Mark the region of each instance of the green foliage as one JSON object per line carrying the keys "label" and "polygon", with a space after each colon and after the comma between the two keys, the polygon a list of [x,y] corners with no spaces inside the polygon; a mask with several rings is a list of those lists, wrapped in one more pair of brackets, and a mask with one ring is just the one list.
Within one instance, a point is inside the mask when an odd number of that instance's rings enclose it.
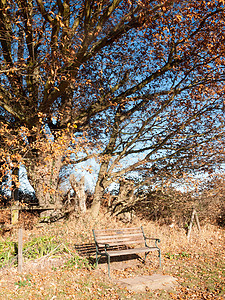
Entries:
{"label": "green foliage", "polygon": [[[23,257],[26,259],[34,259],[42,257],[51,253],[52,254],[56,253],[57,251],[64,250],[60,248],[60,244],[53,238],[55,237],[37,237],[39,238],[34,238],[30,241],[24,244],[23,251]],[[18,244],[19,243],[8,240],[1,240],[0,243],[0,267],[3,267],[10,264],[17,265]]]}
{"label": "green foliage", "polygon": [[17,253],[17,246],[15,242],[8,240],[1,240],[0,243],[0,267],[2,267],[8,264],[14,263],[15,257]]}
{"label": "green foliage", "polygon": [[25,244],[23,248],[24,256],[25,257],[28,259],[32,259],[39,258],[43,256],[50,254],[48,253],[53,253],[54,251],[59,250],[59,243],[54,240],[54,237],[44,237],[46,236],[42,237],[35,238]]}
{"label": "green foliage", "polygon": [[64,268],[69,269],[74,269],[74,268],[78,269],[87,268],[85,269],[90,269],[90,265],[88,260],[85,258],[81,258],[80,256],[76,255],[75,255],[67,261],[64,266]]}
{"label": "green foliage", "polygon": [[27,278],[23,280],[19,280],[18,282],[15,282],[15,286],[16,284],[19,288],[27,286],[31,286],[31,279],[29,275],[25,277]]}
{"label": "green foliage", "polygon": [[[40,258],[47,255],[57,255],[68,254],[70,258],[66,262],[63,268],[70,269],[76,268],[79,269],[85,268],[90,270],[90,265],[88,260],[86,258],[82,258],[72,252],[62,243],[56,241],[55,237],[48,237],[45,236],[41,237],[36,237],[24,244],[23,251],[23,255],[24,259],[35,259]],[[7,240],[0,242],[0,267],[2,267],[11,264],[15,266],[17,265],[17,259],[18,247],[17,243],[12,241]],[[20,281],[16,284],[20,287],[26,285],[27,285],[27,280],[25,281]]]}
{"label": "green foliage", "polygon": [[182,252],[177,254],[173,254],[169,252],[167,253],[165,253],[165,257],[168,259],[178,259],[176,260],[180,259],[185,258],[190,258],[191,256],[191,255],[185,252]]}

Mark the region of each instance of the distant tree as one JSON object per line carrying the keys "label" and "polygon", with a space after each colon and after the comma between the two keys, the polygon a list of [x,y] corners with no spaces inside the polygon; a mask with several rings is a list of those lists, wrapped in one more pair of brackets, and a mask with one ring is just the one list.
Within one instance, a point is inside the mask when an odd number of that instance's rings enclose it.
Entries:
{"label": "distant tree", "polygon": [[[31,182],[41,205],[60,203],[59,178],[63,165],[68,163],[72,153],[92,151],[102,141],[105,148],[101,155],[101,166],[96,188],[92,211],[94,215],[98,214],[106,182],[123,175],[132,170],[137,170],[149,178],[151,173],[160,175],[161,170],[166,171],[178,164],[180,155],[187,169],[193,163],[192,168],[196,167],[198,160],[190,159],[191,154],[200,157],[203,150],[211,151],[211,155],[220,150],[217,142],[223,134],[224,66],[224,0],[202,1],[103,0],[63,1],[59,0],[41,1],[22,0],[10,1],[0,0],[0,69],[1,75],[0,98],[0,120],[3,128],[8,132],[14,131],[19,137],[16,144],[6,142],[8,155],[1,154],[2,163],[7,160],[21,162],[25,164]],[[143,158],[114,175],[113,167],[129,154],[134,155],[143,152]],[[12,152],[18,155],[12,158]],[[73,158],[73,163],[79,162]]]}
{"label": "distant tree", "polygon": [[222,169],[220,172],[216,172],[212,174],[200,183],[198,190],[198,197],[196,198],[198,202],[198,209],[201,213],[201,217],[205,219],[209,222],[219,225],[223,227],[225,226],[225,182],[224,173]]}
{"label": "distant tree", "polygon": [[[101,153],[101,157],[99,174],[95,189],[94,198],[94,202],[98,207],[100,205],[99,200],[113,182],[121,182],[121,178],[133,179],[132,190],[134,191],[145,185],[160,186],[165,185],[169,186],[176,181],[185,184],[190,175],[198,173],[210,172],[219,166],[224,158],[223,143],[224,132],[223,123],[219,120],[223,112],[218,107],[212,108],[210,101],[202,103],[202,107],[198,111],[179,106],[180,98],[173,100],[173,113],[168,112],[170,105],[166,106],[162,108],[150,103],[145,106],[145,111],[131,110],[134,108],[124,108],[121,114],[117,112],[114,119],[110,123],[109,133],[108,134],[109,138]],[[218,99],[218,103],[222,100]]]}

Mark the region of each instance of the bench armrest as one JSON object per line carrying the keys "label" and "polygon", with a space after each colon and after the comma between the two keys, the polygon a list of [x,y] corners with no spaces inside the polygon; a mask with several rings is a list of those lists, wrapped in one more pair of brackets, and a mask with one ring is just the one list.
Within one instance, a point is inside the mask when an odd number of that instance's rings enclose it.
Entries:
{"label": "bench armrest", "polygon": [[108,248],[110,245],[105,243],[100,243],[98,242],[99,247],[100,246],[103,246]]}
{"label": "bench armrest", "polygon": [[109,249],[110,245],[106,243],[98,243],[98,247],[101,246],[103,247],[104,245],[104,250],[106,251],[108,247]]}
{"label": "bench armrest", "polygon": [[[150,240],[154,240],[155,241],[155,245],[158,249],[158,247],[157,243],[160,243],[160,239],[156,238],[151,238],[145,237],[146,241],[147,239]],[[145,241],[145,245],[148,246],[146,242]]]}
{"label": "bench armrest", "polygon": [[160,239],[156,238],[151,238],[145,237],[146,239],[151,240],[155,240],[155,241],[160,243]]}

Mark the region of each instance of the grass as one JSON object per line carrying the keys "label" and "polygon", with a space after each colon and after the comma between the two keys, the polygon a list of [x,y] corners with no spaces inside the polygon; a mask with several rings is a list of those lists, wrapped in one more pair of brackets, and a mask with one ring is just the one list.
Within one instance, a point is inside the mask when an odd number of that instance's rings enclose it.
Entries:
{"label": "grass", "polygon": [[[45,261],[48,257],[52,258],[50,259],[58,257],[59,259],[63,257],[65,262],[63,265],[63,269],[75,269],[90,268],[89,261],[85,258],[81,257],[75,253],[70,250],[67,246],[60,241],[57,241],[55,237],[39,236],[41,237],[35,237],[30,240],[24,244],[23,249],[23,259],[27,264],[31,260],[35,261],[36,260],[45,258]],[[18,243],[7,239],[6,240],[2,239],[0,242],[0,268],[15,267],[17,266]],[[28,280],[20,280],[16,283],[19,287],[27,285],[26,282]],[[57,268],[53,266],[51,269],[56,270]]]}
{"label": "grass", "polygon": [[180,261],[178,260],[176,264],[176,269],[173,273],[173,275],[179,278],[182,286],[192,290],[194,292],[201,291],[204,295],[204,293],[209,296],[210,294],[215,297],[225,297],[225,264],[223,259],[219,256],[215,257],[210,254],[202,254],[198,259],[192,258],[187,261],[182,260]]}
{"label": "grass", "polygon": [[[56,253],[56,250],[59,251],[60,245],[54,239],[54,237],[50,237],[42,236],[40,237],[36,237],[24,244],[23,249],[23,255],[24,259],[36,259],[42,257],[51,253],[51,254]],[[17,263],[18,243],[14,241],[8,239],[4,240],[3,237],[0,241],[0,267],[4,267],[8,265],[14,265],[14,267]]]}
{"label": "grass", "polygon": [[[4,269],[4,276],[0,276],[0,299],[59,299],[130,299],[134,300],[161,299],[223,299],[225,295],[225,265],[224,261],[225,253],[224,245],[225,231],[214,226],[209,225],[202,227],[201,234],[194,230],[188,243],[184,230],[177,228],[171,229],[165,225],[161,226],[155,223],[135,218],[132,224],[126,225],[102,213],[99,219],[94,221],[87,215],[81,219],[70,219],[66,221],[35,228],[31,231],[24,231],[24,254],[27,264],[31,260],[41,264],[41,269],[36,268],[25,270],[23,274],[18,274],[16,268]],[[180,285],[175,291],[153,291],[147,290],[143,293],[136,293],[119,287],[115,282],[108,279],[106,264],[101,267],[94,269],[87,258],[79,256],[74,249],[74,245],[93,242],[91,228],[107,228],[109,223],[111,228],[120,227],[138,226],[143,225],[146,235],[160,238],[160,245],[162,252],[162,273],[176,277]],[[115,280],[125,277],[141,275],[149,275],[159,272],[157,268],[158,260],[155,254],[148,256],[146,266],[137,261],[129,262],[128,267],[116,270],[112,268],[112,276]],[[0,260],[1,266],[11,262],[15,258],[17,238],[17,230],[9,238],[2,237],[0,241]],[[60,264],[47,267],[47,263],[53,262],[55,258],[62,259]]]}
{"label": "grass", "polygon": [[16,248],[16,243],[8,239],[4,240],[5,239],[1,239],[0,242],[0,267],[4,267],[6,265],[10,265],[15,263],[15,257],[17,253]]}

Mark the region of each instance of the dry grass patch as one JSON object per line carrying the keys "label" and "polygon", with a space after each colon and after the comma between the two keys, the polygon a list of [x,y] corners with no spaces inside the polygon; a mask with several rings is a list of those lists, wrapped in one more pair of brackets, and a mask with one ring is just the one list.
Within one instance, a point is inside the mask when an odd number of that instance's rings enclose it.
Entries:
{"label": "dry grass patch", "polygon": [[[33,268],[22,274],[18,274],[16,268],[1,273],[0,290],[0,299],[7,299],[130,299],[222,299],[225,295],[225,267],[224,263],[225,253],[224,245],[225,237],[225,231],[213,225],[203,226],[200,234],[194,226],[189,242],[186,238],[186,230],[176,227],[171,228],[166,225],[161,226],[157,223],[135,217],[132,224],[125,224],[115,219],[105,212],[101,212],[99,219],[93,220],[89,214],[79,218],[71,216],[70,219],[52,224],[39,224],[31,230],[24,230],[24,242],[30,241],[36,237],[44,236],[55,237],[58,242],[62,241],[70,251],[76,253],[75,246],[94,242],[92,235],[92,228],[108,228],[133,227],[142,225],[147,236],[161,238],[160,246],[162,251],[162,269],[158,270],[158,259],[154,253],[149,254],[145,265],[136,259],[112,263],[112,277],[116,279],[140,275],[149,275],[159,272],[177,277],[180,285],[176,290],[171,292],[163,291],[147,291],[143,294],[131,292],[120,288],[107,278],[107,264],[103,264],[97,269],[93,269],[91,264],[88,266],[65,257],[61,264],[51,265],[45,268]],[[12,241],[17,240],[17,231],[13,231],[10,237]],[[48,262],[54,257],[47,257]]]}

